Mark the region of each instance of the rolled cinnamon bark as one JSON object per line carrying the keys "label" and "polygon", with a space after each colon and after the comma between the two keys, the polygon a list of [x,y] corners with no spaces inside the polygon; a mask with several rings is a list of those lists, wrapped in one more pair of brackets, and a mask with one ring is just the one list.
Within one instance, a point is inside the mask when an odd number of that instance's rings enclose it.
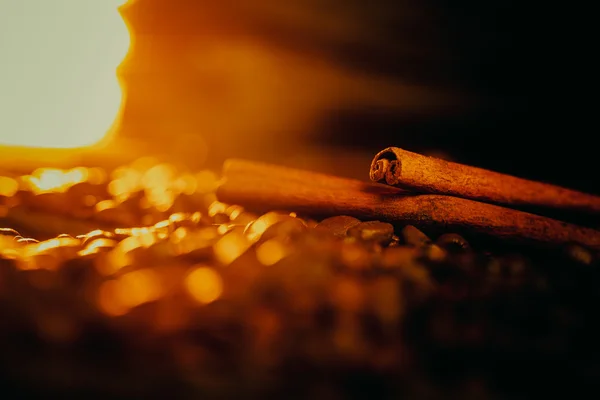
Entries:
{"label": "rolled cinnamon bark", "polygon": [[483,169],[425,156],[395,147],[389,147],[378,153],[373,159],[370,170],[370,177],[372,181],[412,190],[417,192],[448,195],[529,210],[555,210],[576,215],[600,215],[600,197],[544,183],[524,179]]}
{"label": "rolled cinnamon bark", "polygon": [[440,195],[415,195],[393,187],[331,176],[318,173],[241,160],[228,160],[224,165],[222,182],[217,191],[217,197],[223,202],[239,204],[255,211],[286,210],[322,217],[344,214],[363,219],[377,219],[394,223],[409,224],[424,228],[429,228],[481,235],[514,242],[551,246],[561,246],[576,242],[595,250],[600,250],[600,232],[595,230],[520,211],[460,198]]}

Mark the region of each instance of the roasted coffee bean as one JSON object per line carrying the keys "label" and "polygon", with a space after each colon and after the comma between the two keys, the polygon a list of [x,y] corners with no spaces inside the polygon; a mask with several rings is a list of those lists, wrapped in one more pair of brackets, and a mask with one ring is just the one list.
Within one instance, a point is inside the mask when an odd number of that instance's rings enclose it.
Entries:
{"label": "roasted coffee bean", "polygon": [[225,214],[229,216],[230,221],[232,221],[245,211],[243,207],[235,205],[230,205],[232,206],[228,206],[225,210]]}
{"label": "roasted coffee bean", "polygon": [[259,218],[259,216],[253,213],[245,211],[243,211],[238,214],[233,214],[230,216],[231,220],[231,222],[237,225],[243,226],[247,226],[254,221]]}
{"label": "roasted coffee bean", "polygon": [[211,217],[213,222],[213,224],[222,224],[230,222],[230,219],[228,215],[224,213],[217,213]]}
{"label": "roasted coffee bean", "polygon": [[119,242],[111,238],[103,236],[97,236],[95,237],[91,237],[83,242],[83,248],[79,252],[79,256],[82,257],[91,255],[110,250],[116,247]]}
{"label": "roasted coffee bean", "polygon": [[568,257],[572,260],[578,263],[586,265],[591,265],[594,261],[594,257],[591,251],[584,247],[576,244],[573,244],[566,247],[565,251]]}
{"label": "roasted coffee bean", "polygon": [[351,242],[344,242],[339,250],[341,260],[344,266],[351,270],[360,271],[365,271],[371,269],[373,266],[373,256],[372,252],[369,248],[359,241],[355,241]]}
{"label": "roasted coffee bean", "polygon": [[232,263],[246,252],[251,246],[251,242],[245,234],[241,232],[234,231],[230,232],[218,239],[213,248],[216,259],[225,266]]}
{"label": "roasted coffee bean", "polygon": [[296,218],[291,218],[291,219],[275,223],[265,230],[260,239],[261,242],[276,238],[286,239],[303,232],[307,230],[306,224],[300,219]]}
{"label": "roasted coffee bean", "polygon": [[208,217],[200,212],[196,212],[192,213],[175,213],[170,216],[168,220],[172,225],[173,231],[175,231],[179,228],[182,227],[190,229],[197,228],[197,227],[209,225],[211,221]]}
{"label": "roasted coffee bean", "polygon": [[100,230],[96,230],[91,232],[86,235],[83,235],[83,244],[84,246],[93,241],[100,238],[114,240],[116,235],[114,233],[106,231]]}
{"label": "roasted coffee bean", "polygon": [[449,251],[464,251],[470,249],[469,243],[461,236],[457,234],[453,233],[442,234],[436,241],[436,244],[445,249]]}
{"label": "roasted coffee bean", "polygon": [[[63,212],[73,218],[75,205],[107,207],[135,218],[125,219],[91,216],[85,222],[111,228],[110,232],[96,231],[74,238],[65,234],[48,239],[41,219],[27,225],[27,234],[45,241],[38,243],[10,229],[0,230],[0,338],[6,365],[16,365],[12,375],[36,389],[50,388],[68,397],[72,388],[53,364],[76,374],[83,394],[99,387],[116,391],[101,397],[171,397],[175,394],[188,397],[287,397],[306,386],[320,398],[353,397],[359,385],[368,396],[386,398],[445,398],[449,387],[453,398],[544,397],[552,393],[555,382],[566,382],[571,390],[600,368],[595,357],[587,357],[582,363],[565,363],[597,348],[596,310],[598,278],[595,255],[577,244],[563,250],[569,257],[544,257],[537,264],[522,255],[506,255],[501,247],[485,256],[458,235],[447,232],[434,242],[411,225],[395,237],[389,224],[343,216],[307,222],[287,212],[271,212],[258,217],[239,206],[216,202],[214,189],[218,176],[209,174],[211,185],[205,184],[201,173],[181,179],[171,166],[162,166],[143,178],[159,161],[154,161],[138,171],[130,165],[119,172],[109,194],[106,183],[96,183],[105,198],[81,183],[66,192],[39,197],[28,190],[16,195],[24,213],[41,200],[49,199],[41,208]],[[120,190],[138,196],[139,204],[125,202]],[[22,367],[41,363],[41,375]],[[506,363],[516,354],[528,363]],[[244,394],[229,389],[243,381]],[[541,370],[544,380],[537,380],[530,370]],[[323,383],[320,376],[324,372],[336,378]],[[178,203],[180,191],[191,197]],[[518,386],[526,387],[527,393],[514,393]],[[489,392],[497,387],[502,396]],[[2,222],[10,226],[10,214]]]}
{"label": "roasted coffee bean", "polygon": [[388,223],[377,221],[367,221],[355,225],[348,230],[348,235],[354,237],[369,241],[373,241],[385,245],[389,244],[392,240],[394,233],[394,229],[392,225]]}
{"label": "roasted coffee bean", "polygon": [[346,236],[349,229],[361,223],[361,221],[356,218],[342,215],[328,218],[322,221],[316,225],[315,229],[328,232],[335,236],[342,237]]}
{"label": "roasted coffee bean", "polygon": [[35,239],[31,238],[20,238],[22,239],[18,239],[17,242],[23,244],[32,244],[39,243],[39,241]]}
{"label": "roasted coffee bean", "polygon": [[12,237],[13,238],[19,236],[20,236],[19,232],[11,228],[0,228],[0,236]]}
{"label": "roasted coffee bean", "polygon": [[424,251],[425,255],[430,261],[435,262],[440,262],[444,261],[447,255],[447,251],[441,247],[436,244],[430,244],[424,248]]}
{"label": "roasted coffee bean", "polygon": [[214,201],[208,208],[207,214],[210,217],[213,224],[221,224],[230,222],[230,217],[227,212],[230,206],[224,203],[218,201]]}
{"label": "roasted coffee bean", "polygon": [[418,258],[420,254],[419,250],[415,248],[406,246],[399,246],[395,247],[389,247],[384,249],[383,253],[380,258],[379,262],[381,266],[385,269],[392,269],[401,268],[404,266],[415,263],[419,263]]}
{"label": "roasted coffee bean", "polygon": [[402,229],[401,234],[404,243],[411,246],[418,247],[423,247],[427,245],[431,244],[431,239],[425,234],[417,228],[411,225],[407,225]]}
{"label": "roasted coffee bean", "polygon": [[259,240],[268,228],[280,222],[285,221],[295,220],[295,218],[290,216],[288,213],[278,212],[271,212],[264,214],[251,223],[246,226],[245,233],[249,239],[254,242]]}
{"label": "roasted coffee bean", "polygon": [[391,247],[396,247],[400,245],[401,243],[399,236],[393,235],[392,239],[388,246]]}

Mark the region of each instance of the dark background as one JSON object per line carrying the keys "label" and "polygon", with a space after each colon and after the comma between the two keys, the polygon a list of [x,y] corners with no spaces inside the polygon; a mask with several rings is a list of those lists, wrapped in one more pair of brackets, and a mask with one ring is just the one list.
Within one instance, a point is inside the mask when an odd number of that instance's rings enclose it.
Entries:
{"label": "dark background", "polygon": [[592,107],[595,46],[586,21],[592,11],[582,2],[556,3],[524,1],[377,0],[373,1],[341,0],[239,1],[139,0],[122,10],[135,39],[130,56],[120,69],[127,95],[120,136],[139,141],[139,147],[171,159],[184,160],[192,166],[218,167],[225,158],[237,156],[312,168],[349,176],[366,177],[369,159],[381,148],[393,145],[420,152],[439,154],[448,159],[598,193],[596,182],[596,121]]}

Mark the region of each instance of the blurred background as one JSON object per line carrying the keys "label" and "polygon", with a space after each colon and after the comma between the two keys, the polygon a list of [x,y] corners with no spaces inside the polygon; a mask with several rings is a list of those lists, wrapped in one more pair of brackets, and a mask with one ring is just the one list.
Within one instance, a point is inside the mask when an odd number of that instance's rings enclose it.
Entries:
{"label": "blurred background", "polygon": [[514,254],[512,246],[491,253],[474,238],[452,236],[431,247],[424,233],[379,222],[373,225],[342,216],[316,226],[317,221],[302,222],[292,214],[271,212],[261,216],[217,201],[218,170],[227,157],[244,157],[367,180],[371,157],[384,147],[394,146],[517,175],[597,193],[597,119],[592,108],[595,43],[583,16],[594,15],[581,1],[554,4],[529,1],[411,0],[133,0],[122,6],[125,0],[0,0],[0,387],[0,398],[19,392],[23,397],[136,398],[237,398],[258,393],[255,398],[303,397],[331,399],[339,389],[357,399],[363,389],[370,399],[389,393],[407,393],[407,398],[508,399],[586,390],[600,380],[597,309],[600,278],[597,256],[579,245],[540,255],[533,249]]}
{"label": "blurred background", "polygon": [[[169,154],[187,154],[190,160],[218,165],[225,157],[242,156],[301,166],[311,166],[365,179],[371,156],[382,147],[393,145],[416,151],[436,151],[453,160],[596,192],[595,150],[589,133],[598,127],[582,95],[582,88],[590,84],[592,73],[591,37],[583,33],[585,8],[574,3],[551,5],[535,1],[359,0],[250,1],[138,0],[125,12],[137,39],[132,57],[123,72],[129,95],[123,121],[123,134],[168,144]],[[204,143],[188,145],[200,134]]]}
{"label": "blurred background", "polygon": [[[132,35],[130,55],[118,69],[124,96],[115,138],[102,156],[117,160],[150,153],[194,167],[218,168],[226,157],[246,157],[366,179],[370,158],[381,148],[393,145],[470,164],[597,193],[595,170],[596,147],[592,145],[590,132],[597,131],[597,123],[583,94],[594,73],[591,36],[585,34],[585,6],[579,2],[541,6],[537,1],[359,0],[243,0],[218,2],[202,0],[136,0],[120,9]],[[108,50],[99,45],[94,48],[99,53]]]}

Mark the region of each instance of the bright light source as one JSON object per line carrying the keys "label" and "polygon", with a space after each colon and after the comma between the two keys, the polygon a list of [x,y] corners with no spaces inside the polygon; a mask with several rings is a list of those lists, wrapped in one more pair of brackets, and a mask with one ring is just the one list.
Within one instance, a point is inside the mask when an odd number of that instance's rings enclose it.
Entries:
{"label": "bright light source", "polygon": [[0,145],[55,148],[73,148],[93,145],[105,137],[116,119],[121,105],[122,95],[116,73],[117,67],[124,59],[130,44],[129,32],[118,11],[124,0],[17,0],[0,2]]}

